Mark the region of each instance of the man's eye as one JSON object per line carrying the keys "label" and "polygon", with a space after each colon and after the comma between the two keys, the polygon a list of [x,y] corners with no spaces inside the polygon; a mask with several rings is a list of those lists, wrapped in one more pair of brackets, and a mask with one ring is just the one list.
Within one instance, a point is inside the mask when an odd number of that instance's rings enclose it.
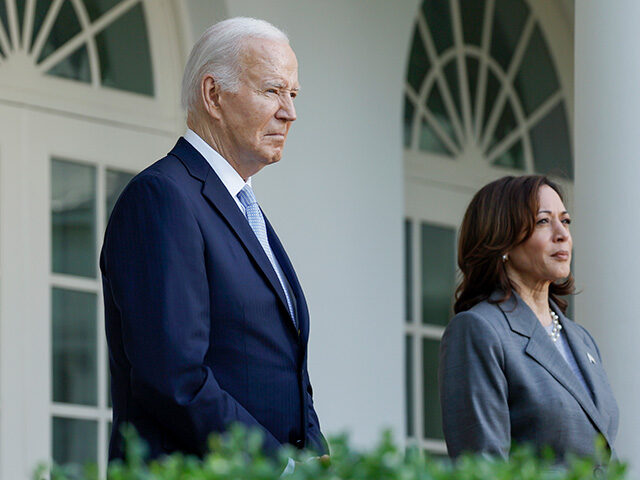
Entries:
{"label": "man's eye", "polygon": [[276,89],[270,88],[271,89],[267,89],[266,92],[269,93],[277,94],[278,93]]}
{"label": "man's eye", "polygon": [[290,95],[292,99],[295,99],[297,96],[297,92],[291,92]]}

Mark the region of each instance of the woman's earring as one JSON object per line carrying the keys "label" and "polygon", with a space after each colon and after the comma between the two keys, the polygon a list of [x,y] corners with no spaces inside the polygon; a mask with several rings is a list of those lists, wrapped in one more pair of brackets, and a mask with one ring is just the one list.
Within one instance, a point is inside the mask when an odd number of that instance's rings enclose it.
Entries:
{"label": "woman's earring", "polygon": [[505,263],[508,261],[508,254],[503,254],[502,257],[502,262]]}

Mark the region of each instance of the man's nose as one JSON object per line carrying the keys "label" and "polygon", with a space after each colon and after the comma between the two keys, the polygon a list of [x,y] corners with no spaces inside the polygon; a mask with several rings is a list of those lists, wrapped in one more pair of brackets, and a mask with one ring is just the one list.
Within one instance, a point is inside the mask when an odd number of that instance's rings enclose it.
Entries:
{"label": "man's nose", "polygon": [[281,96],[280,107],[276,113],[276,118],[287,121],[291,122],[295,121],[297,117],[295,107],[293,102],[293,98],[289,95]]}

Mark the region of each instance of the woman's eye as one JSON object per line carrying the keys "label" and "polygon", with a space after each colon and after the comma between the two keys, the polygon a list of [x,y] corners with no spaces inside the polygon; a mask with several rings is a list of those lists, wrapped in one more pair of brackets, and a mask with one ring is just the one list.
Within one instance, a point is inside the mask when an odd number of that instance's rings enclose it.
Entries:
{"label": "woman's eye", "polygon": [[570,225],[571,224],[571,220],[570,218],[566,218],[562,220],[563,223],[567,225]]}
{"label": "woman's eye", "polygon": [[543,224],[549,223],[547,218],[544,218],[540,219],[536,222],[538,225],[542,225]]}

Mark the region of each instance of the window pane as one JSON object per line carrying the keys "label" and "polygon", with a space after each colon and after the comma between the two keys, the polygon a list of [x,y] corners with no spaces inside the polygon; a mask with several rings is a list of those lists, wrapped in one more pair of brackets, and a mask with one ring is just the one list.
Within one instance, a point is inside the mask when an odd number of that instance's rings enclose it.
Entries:
{"label": "window pane", "polygon": [[71,463],[82,465],[89,462],[93,463],[97,463],[97,438],[98,426],[96,421],[88,420],[83,420],[53,417],[52,422],[52,442],[53,450],[52,454],[54,462],[60,465]]}
{"label": "window pane", "polygon": [[[39,63],[81,31],[81,26],[78,20],[70,0],[65,0],[60,9],[57,16],[48,38],[45,43],[38,59]],[[48,8],[49,2],[44,2],[43,8],[45,15]]]}
{"label": "window pane", "polygon": [[499,156],[493,161],[493,165],[503,167],[521,170],[525,170],[524,150],[521,139],[516,144],[511,147],[508,151]]}
{"label": "window pane", "polygon": [[423,118],[421,121],[420,130],[419,149],[423,151],[438,153],[450,156],[448,148],[444,145],[427,120]]}
{"label": "window pane", "polygon": [[101,16],[113,7],[123,0],[84,0],[84,3],[90,18],[92,22],[96,20]]}
{"label": "window pane", "polygon": [[408,68],[407,75],[407,80],[416,93],[419,93],[423,81],[431,66],[428,58],[420,31],[417,25],[415,26]]}
{"label": "window pane", "polygon": [[52,272],[91,277],[96,277],[96,207],[95,203],[96,189],[96,174],[95,167],[54,159],[51,165],[52,183],[51,187],[52,233]]}
{"label": "window pane", "polygon": [[501,85],[499,81],[491,71],[489,71],[487,76],[486,93],[485,91],[483,117],[482,128],[478,129],[484,134],[484,129],[487,123],[492,110],[494,104],[500,90]]}
{"label": "window pane", "polygon": [[503,139],[515,129],[517,128],[517,121],[510,102],[508,100],[504,105],[503,110],[493,133],[493,136],[488,149],[490,149]]}
{"label": "window pane", "polygon": [[83,45],[46,72],[47,74],[63,78],[80,81],[86,83],[91,83],[91,76],[88,53],[86,45]]}
{"label": "window pane", "polygon": [[[2,0],[0,3],[0,20],[8,37],[10,37],[10,33],[8,15],[6,4],[6,0]],[[17,18],[18,28],[18,34],[21,34],[22,25],[24,16],[25,4],[25,0],[15,0]]]}
{"label": "window pane", "polygon": [[425,0],[422,4],[422,10],[426,20],[438,54],[442,54],[442,52],[453,45],[452,25],[450,15],[450,6],[448,0]]}
{"label": "window pane", "polygon": [[466,65],[468,81],[468,84],[470,95],[471,110],[472,116],[475,112],[475,105],[477,93],[477,88],[479,73],[479,62],[476,58],[470,57],[466,57]]}
{"label": "window pane", "polygon": [[475,0],[471,1],[465,0],[460,0],[460,8],[463,26],[464,43],[477,46],[481,46],[482,31],[485,6],[485,0]]}
{"label": "window pane", "polygon": [[414,117],[415,108],[413,102],[405,95],[404,110],[404,145],[406,149],[411,147],[412,136]]}
{"label": "window pane", "polygon": [[437,375],[439,360],[439,351],[440,343],[438,340],[423,338],[422,344],[423,362],[423,393],[424,433],[424,438],[437,439],[443,439],[441,410],[439,398],[439,393]]}
{"label": "window pane", "polygon": [[558,90],[559,85],[552,59],[540,28],[536,25],[521,64],[520,69],[514,80],[514,86],[522,102],[524,111],[527,116],[534,112],[546,99]]}
{"label": "window pane", "polygon": [[26,0],[15,0],[17,15],[18,24],[20,36],[22,33],[22,29],[24,21],[25,13]]}
{"label": "window pane", "polygon": [[33,31],[32,35],[31,44],[32,46],[34,44],[41,27],[43,23],[47,13],[52,4],[50,0],[36,0],[36,4],[35,8],[33,24]]}
{"label": "window pane", "polygon": [[491,45],[491,55],[501,66],[506,71],[511,61],[512,56],[522,32],[524,25],[529,14],[529,9],[522,0],[496,0],[495,4],[492,36]]}
{"label": "window pane", "polygon": [[96,36],[96,41],[100,62],[102,85],[116,88],[153,97],[154,90],[149,43],[143,8],[142,4],[138,4]]}
{"label": "window pane", "polygon": [[118,198],[126,186],[133,177],[131,173],[113,170],[106,170],[106,220],[108,220]]}
{"label": "window pane", "polygon": [[422,320],[423,324],[447,325],[450,316],[455,283],[455,230],[450,228],[435,226],[423,223],[421,233],[422,275],[422,306],[423,316]]}
{"label": "window pane", "polygon": [[52,329],[53,401],[58,402],[91,405],[97,405],[97,323],[96,318],[97,296],[93,293],[79,292],[56,288],[52,288]]}
{"label": "window pane", "polygon": [[449,117],[438,85],[434,84],[427,100],[427,107],[436,119],[449,138],[454,142],[455,137],[452,123]]}
{"label": "window pane", "polygon": [[414,421],[414,408],[413,401],[414,389],[413,384],[414,366],[412,342],[412,337],[406,334],[405,339],[405,390],[406,400],[405,404],[406,412],[406,426],[407,436],[411,437],[415,434],[413,425]]}
{"label": "window pane", "polygon": [[461,98],[459,85],[458,78],[458,74],[457,61],[454,59],[445,66],[444,71],[446,82],[449,87],[451,95],[455,104],[458,115],[459,117],[461,114]]}
{"label": "window pane", "polygon": [[412,225],[411,221],[407,219],[404,225],[405,247],[405,317],[407,322],[413,322],[413,272],[412,229]]}
{"label": "window pane", "polygon": [[0,21],[2,22],[2,26],[7,34],[8,37],[9,35],[9,28],[8,13],[6,9],[6,5],[4,0],[0,0]]}
{"label": "window pane", "polygon": [[556,175],[573,180],[573,162],[570,143],[568,123],[564,103],[564,101],[555,107],[537,124],[532,129],[530,135],[534,158],[536,172]]}

